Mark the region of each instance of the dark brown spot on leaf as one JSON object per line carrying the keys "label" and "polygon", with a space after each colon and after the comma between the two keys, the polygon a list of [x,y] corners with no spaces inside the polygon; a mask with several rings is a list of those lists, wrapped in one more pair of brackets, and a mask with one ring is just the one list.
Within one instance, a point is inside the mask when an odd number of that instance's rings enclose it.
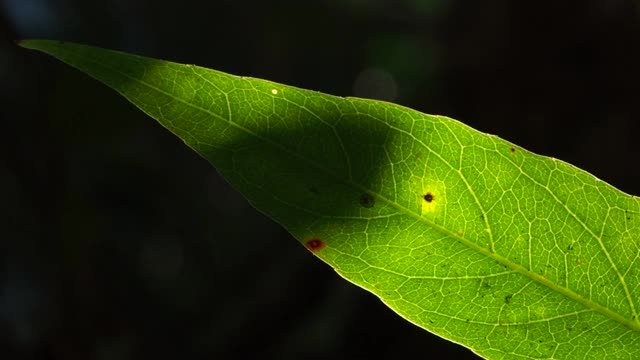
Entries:
{"label": "dark brown spot on leaf", "polygon": [[371,195],[367,193],[365,193],[361,195],[359,201],[360,205],[366,208],[370,208],[374,206],[375,202],[375,198]]}
{"label": "dark brown spot on leaf", "polygon": [[511,153],[515,153],[516,149],[513,147],[511,147],[510,150]]}
{"label": "dark brown spot on leaf", "polygon": [[428,193],[424,194],[423,199],[427,202],[432,203],[430,202],[434,201],[435,197],[431,192],[426,192]]}
{"label": "dark brown spot on leaf", "polygon": [[325,242],[317,238],[313,238],[305,242],[305,244],[306,248],[315,253],[321,250],[326,246]]}

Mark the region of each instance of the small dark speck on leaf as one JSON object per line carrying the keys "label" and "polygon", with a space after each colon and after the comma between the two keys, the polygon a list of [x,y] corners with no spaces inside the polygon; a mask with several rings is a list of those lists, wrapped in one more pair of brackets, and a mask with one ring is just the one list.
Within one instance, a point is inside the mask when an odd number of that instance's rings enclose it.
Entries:
{"label": "small dark speck on leaf", "polygon": [[511,153],[515,153],[516,149],[513,147],[511,147],[510,150]]}
{"label": "small dark speck on leaf", "polygon": [[426,192],[428,193],[424,194],[423,199],[427,202],[431,203],[435,198],[433,194],[430,192]]}
{"label": "small dark speck on leaf", "polygon": [[372,195],[365,193],[360,196],[359,201],[360,205],[366,208],[370,208],[374,206],[375,202],[375,198]]}
{"label": "small dark speck on leaf", "polygon": [[507,296],[506,295],[504,299],[505,303],[505,304],[509,304],[513,295],[508,295]]}
{"label": "small dark speck on leaf", "polygon": [[308,240],[305,244],[306,248],[315,253],[321,250],[326,246],[325,242],[317,238],[315,238]]}

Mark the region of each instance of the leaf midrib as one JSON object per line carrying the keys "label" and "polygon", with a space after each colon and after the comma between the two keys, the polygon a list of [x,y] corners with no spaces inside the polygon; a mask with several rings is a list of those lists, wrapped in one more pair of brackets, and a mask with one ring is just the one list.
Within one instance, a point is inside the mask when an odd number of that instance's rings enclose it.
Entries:
{"label": "leaf midrib", "polygon": [[[569,213],[571,217],[579,223],[592,237],[596,239],[605,256],[609,262],[620,282],[623,288],[626,298],[631,310],[631,312],[635,321],[633,321],[637,328],[636,330],[640,330],[640,323],[634,301],[629,291],[624,277],[613,260],[610,254],[602,240],[602,235],[598,236],[579,217],[556,196],[556,194],[551,191],[545,186],[534,179],[528,174],[520,169],[511,159],[498,152],[498,154],[511,163],[515,167],[519,169],[524,176],[536,185],[544,189],[554,200],[556,202],[563,205],[565,210]],[[601,231],[603,233],[610,214],[610,208],[605,217]]]}
{"label": "leaf midrib", "polygon": [[[250,130],[215,113],[186,101],[145,81],[133,77],[128,74],[88,57],[83,56],[86,61],[91,62],[112,72],[119,74],[152,90],[167,96],[190,107],[227,123],[246,133],[259,139],[292,156],[296,157],[326,173],[336,180],[363,192],[367,192],[409,216],[430,226],[493,260],[543,285],[580,303],[586,307],[602,314],[613,320],[618,322],[635,331],[640,331],[640,324],[625,317],[616,312],[569,289],[561,286],[530,270],[496,253],[484,248],[441,226],[432,222],[409,209],[388,199],[380,194],[364,187],[350,180],[346,180],[318,163],[286,148],[278,143],[262,137]],[[201,75],[195,72],[195,67],[208,71],[209,69],[192,66],[194,74],[215,87],[224,94],[230,111],[230,105],[227,92],[223,91]],[[124,98],[129,98],[123,91],[116,89]],[[229,74],[224,75],[242,80],[242,78]],[[60,47],[58,49],[64,52],[71,53]],[[132,103],[146,113],[145,109],[140,108],[137,104]],[[340,101],[349,101],[344,98]]]}

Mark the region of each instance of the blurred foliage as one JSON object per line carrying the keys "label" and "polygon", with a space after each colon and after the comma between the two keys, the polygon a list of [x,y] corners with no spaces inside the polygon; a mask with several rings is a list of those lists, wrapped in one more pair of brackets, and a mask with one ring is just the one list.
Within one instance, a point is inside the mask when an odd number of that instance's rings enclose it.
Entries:
{"label": "blurred foliage", "polygon": [[[255,211],[203,160],[116,95],[87,78],[44,57],[14,47],[12,39],[41,37],[70,40],[253,76],[343,96],[353,95],[359,87],[369,96],[381,96],[428,113],[450,115],[482,131],[497,134],[538,153],[560,158],[584,169],[628,193],[640,194],[640,169],[630,165],[640,154],[634,138],[640,127],[637,103],[640,83],[640,6],[635,0],[593,0],[539,3],[504,1],[487,2],[445,1],[238,1],[157,1],[5,0],[0,4],[0,60],[2,137],[0,156],[0,358],[13,359],[255,358],[399,358],[413,354],[475,358],[467,350],[426,333],[392,313],[374,297],[344,281],[309,254],[276,225]],[[272,246],[282,255],[276,260],[264,253]],[[107,105],[96,111],[95,98]]]}

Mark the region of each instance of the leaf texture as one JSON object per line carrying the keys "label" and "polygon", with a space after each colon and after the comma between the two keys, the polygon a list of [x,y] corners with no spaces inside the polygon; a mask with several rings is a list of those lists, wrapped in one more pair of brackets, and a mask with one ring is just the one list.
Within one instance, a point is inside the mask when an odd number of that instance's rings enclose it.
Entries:
{"label": "leaf texture", "polygon": [[618,190],[591,175],[557,159],[537,155],[497,137],[484,134],[448,117],[428,115],[395,104],[354,98],[342,98],[257,79],[239,77],[191,65],[183,65],[83,45],[45,40],[26,40],[20,46],[43,51],[107,84],[164,126],[209,161],[254,206],[284,226],[297,239],[349,281],[372,292],[404,318],[429,331],[460,344],[489,359],[527,359],[640,358],[640,200]]}

